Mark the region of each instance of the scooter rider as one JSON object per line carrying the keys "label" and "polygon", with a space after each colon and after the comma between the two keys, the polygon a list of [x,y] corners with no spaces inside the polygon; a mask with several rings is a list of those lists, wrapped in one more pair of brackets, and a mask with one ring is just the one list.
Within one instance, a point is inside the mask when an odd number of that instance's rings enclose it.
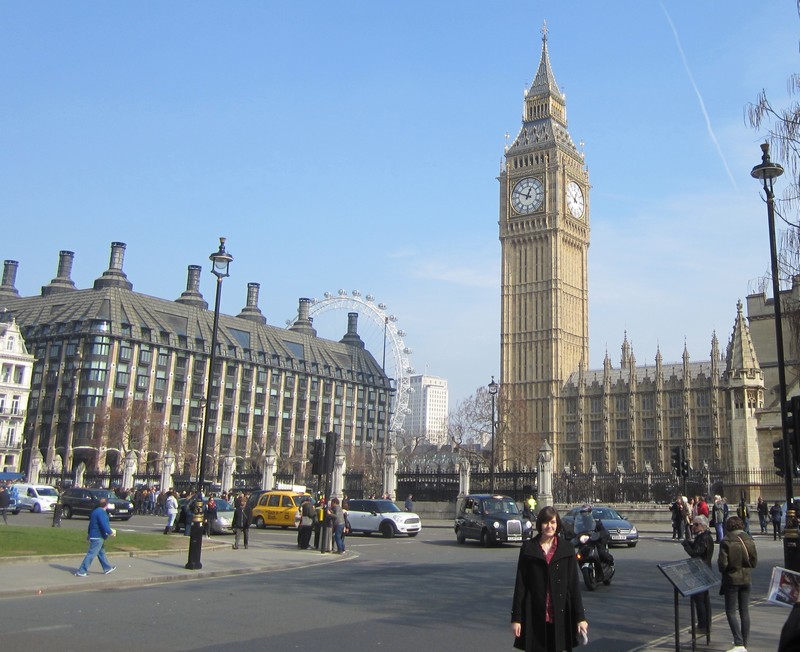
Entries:
{"label": "scooter rider", "polygon": [[603,525],[601,520],[595,521],[592,514],[592,509],[590,505],[584,505],[575,519],[574,524],[574,532],[576,539],[573,543],[577,543],[577,538],[580,534],[591,533],[591,542],[596,547],[600,561],[605,564],[614,565],[614,559],[608,550],[608,546],[609,534]]}

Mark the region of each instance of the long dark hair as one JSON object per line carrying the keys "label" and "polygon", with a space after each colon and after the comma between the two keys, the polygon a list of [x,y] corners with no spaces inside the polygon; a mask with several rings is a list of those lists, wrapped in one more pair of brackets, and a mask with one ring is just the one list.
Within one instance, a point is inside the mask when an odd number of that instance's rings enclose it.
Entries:
{"label": "long dark hair", "polygon": [[536,530],[540,533],[542,532],[543,524],[550,521],[555,517],[557,524],[555,535],[558,535],[561,531],[562,525],[559,513],[553,506],[546,506],[539,511],[536,520]]}

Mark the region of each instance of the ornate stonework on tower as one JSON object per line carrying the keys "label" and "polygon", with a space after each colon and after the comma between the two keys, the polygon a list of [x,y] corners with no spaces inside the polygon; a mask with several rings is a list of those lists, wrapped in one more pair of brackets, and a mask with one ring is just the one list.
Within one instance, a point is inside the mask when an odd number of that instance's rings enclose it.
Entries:
{"label": "ornate stonework on tower", "polygon": [[534,464],[541,440],[552,441],[557,460],[561,436],[559,401],[562,388],[572,372],[588,362],[588,312],[589,180],[582,153],[576,148],[567,129],[565,97],[557,85],[549,61],[546,32],[544,28],[540,64],[533,83],[525,93],[522,126],[513,143],[506,149],[504,167],[499,177],[500,185],[499,231],[502,254],[501,343],[501,379],[507,416],[500,430],[501,465],[505,457],[527,465]]}

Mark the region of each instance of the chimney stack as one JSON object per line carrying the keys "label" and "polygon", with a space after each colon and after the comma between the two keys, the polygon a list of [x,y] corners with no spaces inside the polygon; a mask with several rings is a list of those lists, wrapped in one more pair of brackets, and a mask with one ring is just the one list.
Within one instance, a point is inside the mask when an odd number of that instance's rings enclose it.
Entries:
{"label": "chimney stack", "polygon": [[357,333],[358,313],[356,312],[350,312],[348,315],[348,327],[347,332],[340,342],[352,346],[356,346],[360,348],[365,348],[365,344]]}
{"label": "chimney stack", "polygon": [[186,289],[175,302],[194,306],[204,310],[208,309],[208,304],[204,299],[199,289],[200,283],[200,275],[202,267],[198,265],[189,265],[188,268]]}
{"label": "chimney stack", "polygon": [[94,285],[94,289],[100,289],[110,287],[115,287],[129,290],[133,290],[133,284],[128,280],[123,270],[124,254],[126,247],[126,243],[116,242],[112,242],[109,269],[104,272],[101,277],[95,280]]}
{"label": "chimney stack", "polygon": [[19,263],[14,260],[5,260],[2,280],[2,284],[0,284],[0,297],[10,298],[19,296],[19,293],[15,286],[16,275]]}
{"label": "chimney stack", "polygon": [[311,319],[309,317],[309,309],[312,299],[306,298],[299,299],[298,318],[288,330],[316,337],[317,333],[315,329],[313,328]]}
{"label": "chimney stack", "polygon": [[267,324],[266,318],[262,313],[258,306],[258,302],[260,286],[260,283],[250,282],[247,287],[247,302],[245,306],[237,317],[255,322],[261,324]]}
{"label": "chimney stack", "polygon": [[42,296],[69,291],[74,291],[77,289],[71,277],[71,272],[74,259],[74,252],[63,250],[59,252],[59,260],[56,278],[52,279],[50,283],[46,286],[42,286],[41,291]]}

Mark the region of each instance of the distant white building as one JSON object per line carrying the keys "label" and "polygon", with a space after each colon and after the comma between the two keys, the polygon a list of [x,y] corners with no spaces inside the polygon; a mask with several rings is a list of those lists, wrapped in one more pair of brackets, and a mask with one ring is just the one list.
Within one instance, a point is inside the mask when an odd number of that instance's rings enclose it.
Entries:
{"label": "distant white building", "polygon": [[34,356],[29,354],[19,328],[14,319],[7,322],[0,321],[0,471],[17,473],[20,469],[24,424],[31,384]]}
{"label": "distant white building", "polygon": [[406,420],[405,429],[408,434],[413,437],[422,437],[432,444],[443,446],[448,443],[447,437],[448,415],[448,383],[446,379],[427,375],[415,375],[410,378],[411,391],[409,401],[410,412]]}

